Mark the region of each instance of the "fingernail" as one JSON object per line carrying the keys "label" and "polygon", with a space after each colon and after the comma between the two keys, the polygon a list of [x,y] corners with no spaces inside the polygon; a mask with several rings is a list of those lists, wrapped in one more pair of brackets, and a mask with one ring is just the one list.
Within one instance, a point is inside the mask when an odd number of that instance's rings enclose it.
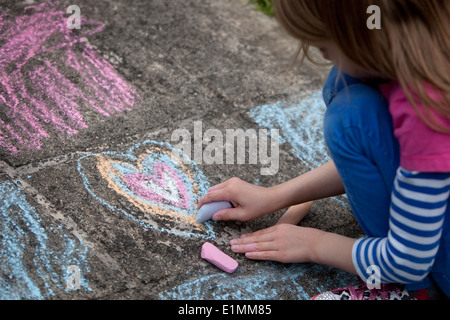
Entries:
{"label": "fingernail", "polygon": [[231,239],[233,240],[230,240],[230,245],[235,245],[239,242],[235,239]]}

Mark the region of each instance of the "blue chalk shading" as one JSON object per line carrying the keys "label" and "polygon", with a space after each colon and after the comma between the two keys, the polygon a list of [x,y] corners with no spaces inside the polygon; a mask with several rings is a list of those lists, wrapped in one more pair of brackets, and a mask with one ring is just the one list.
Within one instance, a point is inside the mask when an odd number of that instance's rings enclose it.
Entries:
{"label": "blue chalk shading", "polygon": [[[298,96],[289,101],[280,101],[273,104],[264,105],[250,110],[250,117],[261,127],[268,129],[280,129],[280,134],[279,139],[280,143],[289,143],[292,149],[292,153],[300,160],[311,170],[318,167],[331,160],[323,135],[323,124],[326,108],[321,91],[316,91],[311,94]],[[334,200],[346,208],[350,208],[347,202],[338,197],[333,197]],[[346,198],[345,194],[342,198]]]}
{"label": "blue chalk shading", "polygon": [[[10,182],[2,182],[0,186],[0,253],[1,268],[0,275],[0,300],[32,299],[37,300],[46,299],[58,294],[53,290],[59,290],[67,293],[71,291],[67,285],[67,280],[72,275],[67,273],[67,268],[72,265],[77,266],[80,271],[80,289],[91,291],[86,276],[89,271],[86,255],[88,250],[86,246],[73,236],[65,233],[61,226],[55,226],[47,222],[44,229],[41,219],[35,208],[29,204],[23,191],[17,184]],[[56,239],[57,245],[50,238]]]}
{"label": "blue chalk shading", "polygon": [[330,160],[323,136],[323,121],[326,108],[321,91],[317,91],[311,94],[298,97],[290,101],[285,102],[281,101],[273,104],[265,105],[255,108],[250,111],[251,118],[261,127],[268,129],[280,129],[280,142],[288,142],[292,147],[292,151],[295,156],[306,164],[312,169],[317,167]]}
{"label": "blue chalk shading", "polygon": [[[185,230],[180,230],[172,228],[166,228],[162,226],[156,226],[145,222],[126,211],[109,203],[108,201],[102,198],[95,193],[83,167],[83,161],[91,157],[95,158],[101,154],[91,154],[80,158],[78,161],[78,170],[83,180],[84,186],[91,196],[104,206],[116,214],[122,215],[141,225],[142,227],[185,237],[199,237],[208,240],[213,240],[215,237],[211,223],[205,223],[205,230],[201,233],[196,233]],[[154,162],[159,161],[169,166],[180,175],[185,183],[192,204],[206,194],[210,186],[207,178],[193,161],[183,154],[182,150],[177,150],[180,157],[184,158],[190,165],[193,170],[193,178],[198,185],[199,193],[195,195],[193,192],[192,184],[187,177],[177,166],[173,161],[171,157],[166,154],[156,154],[150,152],[143,163],[143,173],[151,173]],[[150,147],[154,145],[165,148],[171,152],[174,148],[168,143],[147,140],[141,143],[136,144],[124,153],[109,152],[105,152],[100,155],[113,156],[135,164],[138,159],[135,151],[140,148],[147,145]],[[197,212],[196,205],[192,205],[189,209],[185,210],[171,206],[159,203],[153,203],[145,199],[145,204],[161,207],[167,210],[172,210],[190,216],[195,216]],[[114,166],[121,174],[133,173],[134,168],[125,164],[121,166]],[[128,189],[123,182],[116,177],[112,177],[124,191],[133,196],[132,191]]]}
{"label": "blue chalk shading", "polygon": [[[327,267],[318,265],[304,264],[294,264],[285,266],[281,266],[272,262],[262,262],[257,264],[257,270],[255,274],[246,275],[237,273],[230,275],[223,273],[211,274],[176,286],[161,293],[158,297],[163,300],[278,300],[282,299],[297,300],[309,300],[316,294],[338,288],[357,283],[357,277],[348,273]],[[327,271],[335,272],[333,277],[326,281],[322,278]]]}

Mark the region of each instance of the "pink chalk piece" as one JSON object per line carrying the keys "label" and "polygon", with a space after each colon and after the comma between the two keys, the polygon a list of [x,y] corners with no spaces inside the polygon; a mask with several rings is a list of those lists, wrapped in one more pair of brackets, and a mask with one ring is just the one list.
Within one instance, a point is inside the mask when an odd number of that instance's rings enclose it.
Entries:
{"label": "pink chalk piece", "polygon": [[202,246],[201,257],[214,265],[224,271],[231,274],[237,270],[238,264],[235,260],[226,254],[210,243],[207,242]]}

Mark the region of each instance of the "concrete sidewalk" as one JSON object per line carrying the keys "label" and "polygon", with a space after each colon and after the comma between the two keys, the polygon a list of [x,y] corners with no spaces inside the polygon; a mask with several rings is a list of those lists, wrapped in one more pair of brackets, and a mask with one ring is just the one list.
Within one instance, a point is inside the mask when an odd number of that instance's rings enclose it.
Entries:
{"label": "concrete sidewalk", "polygon": [[[355,283],[356,277],[332,268],[307,264],[292,265],[251,261],[230,251],[228,241],[244,233],[272,226],[283,212],[247,223],[207,223],[204,227],[195,223],[196,203],[209,187],[236,176],[246,181],[264,186],[271,186],[293,178],[326,161],[328,156],[322,140],[321,129],[324,108],[320,96],[320,89],[327,75],[327,68],[318,69],[307,63],[294,79],[285,72],[298,45],[280,30],[275,21],[237,0],[113,0],[28,1],[0,1],[0,212],[1,242],[0,299],[246,299],[308,299],[321,291]],[[263,163],[260,153],[256,164],[250,164],[252,150],[247,146],[245,164],[226,160],[226,130],[254,130],[261,145],[266,130],[279,129],[279,160]],[[356,237],[362,234],[344,198],[319,200],[302,224]],[[226,274],[200,258],[201,245],[208,240],[240,262],[238,270],[232,275]],[[191,149],[183,149],[192,160],[177,163],[171,156],[172,150],[181,148],[181,142],[191,142]],[[76,11],[66,12],[71,4],[80,8],[80,29],[68,29],[67,20],[76,18]],[[276,170],[270,175],[261,175],[270,164]],[[269,138],[267,144],[269,148],[276,142]]]}

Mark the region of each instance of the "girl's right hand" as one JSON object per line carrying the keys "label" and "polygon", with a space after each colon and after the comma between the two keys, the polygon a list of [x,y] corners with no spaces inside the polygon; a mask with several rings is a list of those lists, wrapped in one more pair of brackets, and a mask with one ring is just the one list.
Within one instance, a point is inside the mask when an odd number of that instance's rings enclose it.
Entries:
{"label": "girl's right hand", "polygon": [[221,201],[230,201],[234,206],[234,208],[221,210],[214,215],[213,220],[217,221],[222,220],[226,220],[249,221],[278,210],[274,206],[275,194],[268,188],[258,186],[245,182],[238,178],[233,178],[229,180],[210,188],[207,194],[201,198],[198,204],[198,209],[202,207],[204,204]]}

